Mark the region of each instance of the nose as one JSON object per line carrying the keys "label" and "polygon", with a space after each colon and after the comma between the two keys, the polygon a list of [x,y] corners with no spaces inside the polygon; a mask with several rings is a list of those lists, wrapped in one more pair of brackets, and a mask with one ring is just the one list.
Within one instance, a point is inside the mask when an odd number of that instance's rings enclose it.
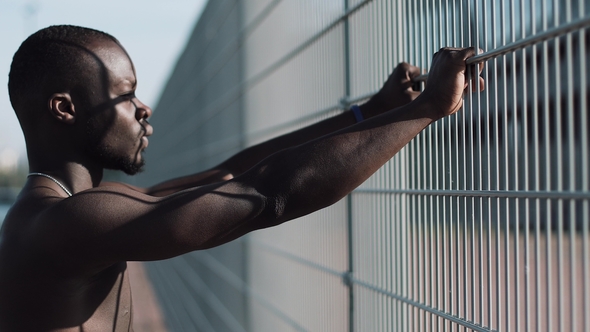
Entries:
{"label": "nose", "polygon": [[148,106],[140,101],[139,99],[135,98],[134,103],[136,107],[136,118],[137,120],[146,119],[152,116],[152,109]]}

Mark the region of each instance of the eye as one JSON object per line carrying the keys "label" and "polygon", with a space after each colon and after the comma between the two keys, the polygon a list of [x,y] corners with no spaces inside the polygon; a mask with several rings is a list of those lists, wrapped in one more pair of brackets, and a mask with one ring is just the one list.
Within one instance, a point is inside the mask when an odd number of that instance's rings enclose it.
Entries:
{"label": "eye", "polygon": [[124,100],[129,101],[131,101],[134,97],[135,99],[135,92],[131,92],[126,94],[125,94],[121,96]]}

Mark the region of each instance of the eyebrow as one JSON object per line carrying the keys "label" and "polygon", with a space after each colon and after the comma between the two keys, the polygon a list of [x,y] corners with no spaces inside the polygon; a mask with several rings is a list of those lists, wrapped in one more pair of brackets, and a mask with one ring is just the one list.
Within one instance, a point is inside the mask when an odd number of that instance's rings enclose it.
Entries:
{"label": "eyebrow", "polygon": [[117,87],[124,84],[129,83],[131,84],[131,88],[133,89],[136,88],[137,84],[137,80],[122,79],[115,83],[114,86]]}

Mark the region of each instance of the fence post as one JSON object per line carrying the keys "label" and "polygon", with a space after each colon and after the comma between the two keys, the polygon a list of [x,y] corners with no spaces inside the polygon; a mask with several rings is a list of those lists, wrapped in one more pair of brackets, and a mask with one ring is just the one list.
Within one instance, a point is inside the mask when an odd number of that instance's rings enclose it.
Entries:
{"label": "fence post", "polygon": [[[353,238],[352,240],[353,232],[353,218],[352,214],[353,210],[352,205],[352,194],[347,195],[347,244],[348,250],[347,254],[348,258],[348,268],[345,279],[345,282],[348,288],[349,311],[348,316],[349,332],[354,332],[354,297],[353,284],[351,279],[353,271]],[[349,23],[350,17],[346,17],[344,21],[344,58],[345,98],[342,100],[349,100],[351,95],[350,78],[350,52]],[[344,0],[344,12],[349,11],[349,0]],[[347,102],[342,104],[348,106]]]}

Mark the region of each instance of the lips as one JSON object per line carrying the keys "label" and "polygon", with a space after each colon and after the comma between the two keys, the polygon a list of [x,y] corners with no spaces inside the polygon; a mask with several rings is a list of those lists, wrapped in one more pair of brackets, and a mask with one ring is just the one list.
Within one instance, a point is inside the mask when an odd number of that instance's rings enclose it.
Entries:
{"label": "lips", "polygon": [[144,129],[144,137],[143,135],[141,139],[143,146],[144,144],[144,149],[148,147],[149,143],[148,136],[150,136],[153,132],[153,128],[146,120],[145,123],[141,124]]}

